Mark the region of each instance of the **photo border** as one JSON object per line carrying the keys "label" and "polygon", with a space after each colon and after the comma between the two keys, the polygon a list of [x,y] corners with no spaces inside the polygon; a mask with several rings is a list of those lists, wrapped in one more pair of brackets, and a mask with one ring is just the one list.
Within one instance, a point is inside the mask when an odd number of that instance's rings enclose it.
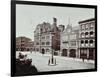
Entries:
{"label": "photo border", "polygon": [[[95,52],[96,50],[95,55],[95,68],[93,69],[81,69],[77,70],[79,69],[75,70],[71,70],[57,71],[44,72],[40,72],[35,74],[28,75],[30,74],[28,74],[24,76],[39,75],[43,75],[56,74],[60,74],[64,73],[62,74],[67,73],[77,73],[86,72],[90,72],[97,71],[97,5],[90,5],[76,4],[58,3],[47,2],[43,2],[29,1],[23,1],[11,0],[11,76],[15,76],[16,69],[15,68],[16,66],[15,65],[16,61],[15,63],[16,59],[16,52],[15,54],[16,50],[16,4],[31,5],[37,5],[48,6],[63,7],[73,7],[86,8],[95,9]],[[23,76],[25,75],[20,75]]]}

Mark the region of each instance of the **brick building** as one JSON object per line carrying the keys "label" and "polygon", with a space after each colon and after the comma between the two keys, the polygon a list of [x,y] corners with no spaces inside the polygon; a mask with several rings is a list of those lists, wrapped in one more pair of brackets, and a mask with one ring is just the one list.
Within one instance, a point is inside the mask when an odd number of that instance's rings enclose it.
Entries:
{"label": "brick building", "polygon": [[80,58],[84,57],[86,59],[90,59],[94,60],[95,58],[95,19],[93,18],[85,20],[79,22],[80,29],[79,34],[80,35],[79,38],[80,38],[79,41],[79,46],[80,54]]}
{"label": "brick building", "polygon": [[68,24],[66,28],[60,33],[61,38],[60,45],[61,43],[60,48],[60,50],[61,56],[72,57],[77,57],[78,58],[79,57],[78,44],[79,43],[78,40],[79,34],[79,30],[78,26],[74,27],[73,28],[71,24]]}
{"label": "brick building", "polygon": [[55,18],[53,18],[53,24],[47,23],[49,22],[44,22],[40,24],[37,25],[35,30],[34,33],[34,37],[35,51],[39,52],[48,53],[50,53],[53,49],[54,51],[54,52],[60,49],[60,32],[57,26],[57,19]]}
{"label": "brick building", "polygon": [[34,49],[34,42],[29,38],[22,36],[20,37],[16,37],[16,51],[33,51]]}

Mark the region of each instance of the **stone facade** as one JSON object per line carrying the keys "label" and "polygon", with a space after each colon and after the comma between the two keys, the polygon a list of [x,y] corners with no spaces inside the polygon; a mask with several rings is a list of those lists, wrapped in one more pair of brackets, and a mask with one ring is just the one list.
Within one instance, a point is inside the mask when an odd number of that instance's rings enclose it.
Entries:
{"label": "stone facade", "polygon": [[34,49],[34,42],[29,38],[22,36],[21,37],[17,37],[16,40],[16,51],[33,51]]}
{"label": "stone facade", "polygon": [[79,38],[80,38],[79,42],[79,46],[80,50],[79,48],[80,52],[80,58],[90,59],[94,60],[92,59],[95,59],[95,19],[93,18],[90,19],[82,21],[79,22],[80,29],[79,34],[80,35]]}
{"label": "stone facade", "polygon": [[79,57],[78,44],[79,43],[78,40],[79,34],[79,30],[78,26],[74,28],[70,25],[72,24],[68,24],[66,28],[60,33],[61,38],[60,45],[61,43],[60,48],[60,50],[61,56],[72,57],[77,57],[78,58]]}
{"label": "stone facade", "polygon": [[37,25],[35,30],[34,33],[34,37],[35,51],[45,53],[51,53],[52,49],[53,50],[55,51],[60,50],[60,32],[57,26],[57,19],[55,18],[53,18],[53,24],[47,23],[49,22],[44,22],[40,24]]}

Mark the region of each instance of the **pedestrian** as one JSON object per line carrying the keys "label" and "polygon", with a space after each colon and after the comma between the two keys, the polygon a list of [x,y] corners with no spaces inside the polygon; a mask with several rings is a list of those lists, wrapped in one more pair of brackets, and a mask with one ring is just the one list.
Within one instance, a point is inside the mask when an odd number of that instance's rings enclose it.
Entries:
{"label": "pedestrian", "polygon": [[55,66],[56,64],[56,58],[55,60]]}
{"label": "pedestrian", "polygon": [[48,65],[50,65],[50,60],[49,58]]}
{"label": "pedestrian", "polygon": [[21,52],[20,54],[19,52],[19,59],[23,59],[24,57]]}
{"label": "pedestrian", "polygon": [[84,63],[84,58],[82,58],[82,59]]}

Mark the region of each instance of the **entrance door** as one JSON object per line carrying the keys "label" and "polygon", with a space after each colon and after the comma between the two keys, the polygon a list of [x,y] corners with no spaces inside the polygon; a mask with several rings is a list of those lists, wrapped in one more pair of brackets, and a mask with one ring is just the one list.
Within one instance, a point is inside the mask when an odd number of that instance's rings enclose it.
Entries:
{"label": "entrance door", "polygon": [[88,59],[87,58],[87,49],[80,49],[80,58]]}
{"label": "entrance door", "polygon": [[67,49],[63,49],[62,52],[62,56],[67,56]]}
{"label": "entrance door", "polygon": [[93,49],[89,49],[89,59],[92,59],[93,61],[94,57]]}
{"label": "entrance door", "polygon": [[75,49],[71,49],[70,52],[69,56],[72,57],[76,57],[76,50]]}
{"label": "entrance door", "polygon": [[42,54],[45,54],[45,49],[42,49]]}

